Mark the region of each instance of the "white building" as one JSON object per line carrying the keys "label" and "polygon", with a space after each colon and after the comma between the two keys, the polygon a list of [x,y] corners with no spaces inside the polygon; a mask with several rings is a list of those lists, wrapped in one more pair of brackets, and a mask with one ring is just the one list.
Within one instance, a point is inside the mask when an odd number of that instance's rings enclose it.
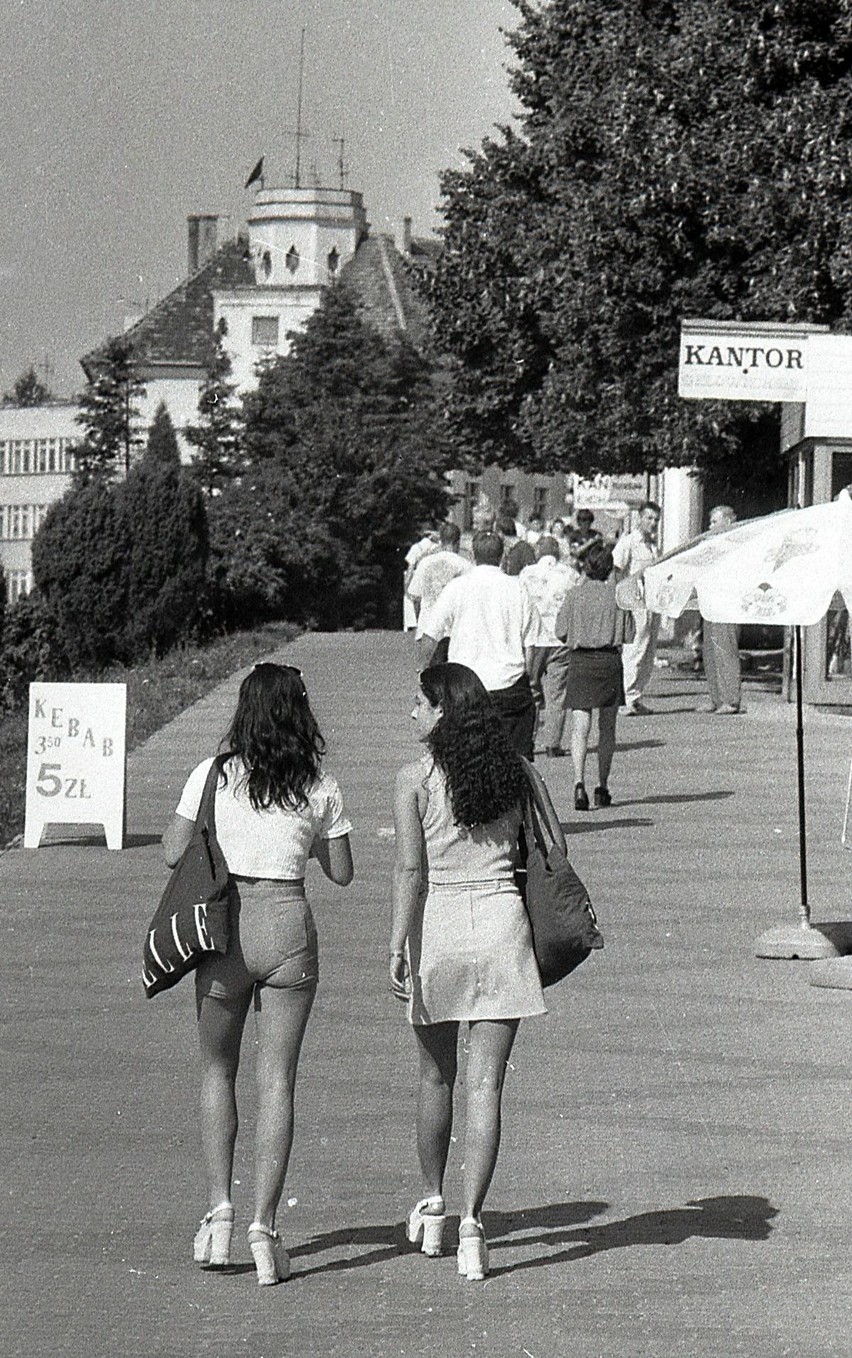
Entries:
{"label": "white building", "polygon": [[6,578],[7,596],[11,602],[32,589],[31,551],[32,540],[48,508],[68,487],[73,466],[72,444],[79,438],[80,430],[75,421],[77,407],[70,403],[56,402],[36,407],[0,406],[0,561]]}

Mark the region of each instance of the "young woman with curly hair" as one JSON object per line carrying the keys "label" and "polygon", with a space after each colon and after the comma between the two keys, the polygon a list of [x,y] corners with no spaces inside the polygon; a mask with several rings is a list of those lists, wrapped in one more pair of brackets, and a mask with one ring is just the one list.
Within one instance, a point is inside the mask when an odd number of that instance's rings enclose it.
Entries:
{"label": "young woman with curly hair", "polygon": [[528,921],[513,875],[527,777],[533,775],[547,796],[542,782],[510,745],[496,709],[478,677],[465,666],[449,662],[423,671],[412,717],[426,753],[398,773],[395,800],[396,852],[390,963],[391,989],[406,1002],[420,1052],[417,1142],[425,1192],[408,1217],[407,1236],[428,1255],[440,1255],[445,1217],[443,1182],[451,1137],[459,1025],[469,1023],[462,1217],[459,1233],[458,1268],[469,1279],[483,1279],[489,1262],[481,1221],[482,1205],[494,1171],[499,1144],[502,1087],[520,1019],[546,1012]]}
{"label": "young woman with curly hair", "polygon": [[[265,662],[254,667],[241,684],[236,711],[226,741],[215,798],[216,833],[232,876],[231,933],[227,954],[210,953],[196,971],[196,995],[202,1070],[201,1089],[202,1148],[207,1174],[210,1207],[194,1239],[194,1259],[205,1266],[228,1264],[234,1213],[230,1192],[238,1121],[235,1088],[243,1031],[250,1004],[255,1005],[257,1116],[255,1143],[254,1219],[247,1232],[260,1284],[272,1284],[289,1276],[289,1260],[274,1224],[292,1146],[294,1085],[302,1041],[316,991],[318,974],[317,933],[303,887],[308,858],[316,858],[327,878],[343,886],[353,879],[348,820],[336,780],[320,767],[325,747],[299,669]],[[162,837],[167,863],[177,863],[189,841],[212,759],[207,758],[190,773],[171,824]]]}

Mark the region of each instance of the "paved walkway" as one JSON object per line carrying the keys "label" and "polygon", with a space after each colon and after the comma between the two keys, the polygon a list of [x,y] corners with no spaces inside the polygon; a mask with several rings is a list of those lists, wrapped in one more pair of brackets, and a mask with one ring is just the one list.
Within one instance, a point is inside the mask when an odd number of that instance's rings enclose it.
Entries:
{"label": "paved walkway", "polygon": [[[766,927],[796,917],[798,889],[793,712],[777,697],[747,689],[748,715],[725,719],[698,714],[702,682],[674,669],[656,671],[657,715],[620,723],[611,808],[581,817],[570,811],[568,760],[544,767],[569,830],[571,853],[597,904],[607,948],[549,994],[549,1016],[523,1026],[507,1086],[503,1150],[485,1216],[495,1270],[484,1286],[459,1281],[453,1257],[430,1262],[404,1248],[399,1221],[415,1196],[413,1044],[401,1011],[387,993],[385,965],[391,855],[391,792],[395,768],[414,753],[408,717],[417,672],[406,636],[373,634],[301,637],[285,654],[303,669],[356,825],[357,882],[346,890],[311,882],[322,942],[322,981],[299,1077],[297,1135],[281,1228],[294,1254],[294,1281],[272,1290],[255,1287],[244,1233],[250,1201],[251,1050],[241,1079],[245,1126],[238,1150],[236,1264],[224,1277],[202,1273],[190,1263],[190,1239],[205,1202],[196,1144],[194,1023],[191,985],[146,1002],[138,972],[141,937],[165,878],[157,840],[189,767],[216,743],[232,710],[238,677],[160,732],[129,759],[129,848],[113,854],[96,842],[13,851],[1,858],[6,1094],[1,1106],[5,1208],[0,1349],[5,1358],[281,1358],[286,1355],[350,1358],[486,1355],[490,1358],[821,1358],[849,1356],[849,1061],[852,996],[807,985],[808,964],[758,961],[753,942]],[[808,713],[807,746],[812,899],[815,920],[847,920],[850,860],[839,844],[852,723]],[[458,1203],[459,1157],[454,1150],[447,1197]]]}

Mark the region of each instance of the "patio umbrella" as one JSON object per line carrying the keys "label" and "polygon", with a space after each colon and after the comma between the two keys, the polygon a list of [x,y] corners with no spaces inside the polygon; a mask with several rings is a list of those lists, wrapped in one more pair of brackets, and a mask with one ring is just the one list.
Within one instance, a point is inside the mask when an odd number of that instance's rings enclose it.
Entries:
{"label": "patio umbrella", "polygon": [[837,955],[839,949],[829,936],[837,932],[831,925],[813,928],[808,898],[802,690],[801,628],[821,621],[839,590],[848,609],[852,607],[852,501],[844,490],[836,501],[803,509],[793,509],[738,523],[723,531],[707,533],[666,556],[643,572],[644,607],[674,619],[689,607],[697,610],[710,622],[786,625],[794,628],[800,873],[800,924],[796,927],[782,926],[762,936],[757,947],[758,956],[814,958]]}

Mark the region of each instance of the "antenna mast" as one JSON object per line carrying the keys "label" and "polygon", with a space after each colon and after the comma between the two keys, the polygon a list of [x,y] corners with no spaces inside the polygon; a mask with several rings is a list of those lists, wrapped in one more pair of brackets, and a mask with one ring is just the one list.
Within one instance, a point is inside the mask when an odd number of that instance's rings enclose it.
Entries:
{"label": "antenna mast", "polygon": [[296,157],[294,183],[296,189],[301,188],[301,158],[302,118],[303,85],[304,63],[305,35],[306,29],[304,25],[301,30],[298,91],[297,123],[296,140]]}

